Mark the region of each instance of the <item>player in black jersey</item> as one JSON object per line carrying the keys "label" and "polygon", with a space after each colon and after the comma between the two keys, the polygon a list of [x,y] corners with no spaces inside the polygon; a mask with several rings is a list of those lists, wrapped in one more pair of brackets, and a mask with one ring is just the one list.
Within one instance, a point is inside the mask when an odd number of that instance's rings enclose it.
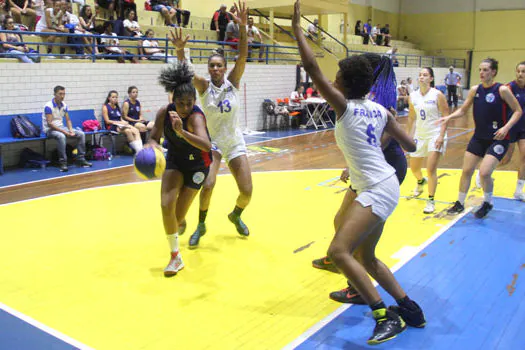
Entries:
{"label": "player in black jersey", "polygon": [[184,267],[179,251],[178,232],[180,222],[184,221],[185,216],[192,202],[207,176],[212,159],[211,142],[207,128],[204,113],[195,105],[196,99],[196,92],[192,83],[193,71],[184,63],[170,66],[162,71],[158,82],[164,86],[167,92],[173,94],[173,102],[158,111],[147,147],[160,147],[160,138],[164,135],[168,151],[166,159],[166,169],[163,175],[161,185],[161,204],[164,226],[171,250],[171,260],[163,272],[166,277],[173,276]]}

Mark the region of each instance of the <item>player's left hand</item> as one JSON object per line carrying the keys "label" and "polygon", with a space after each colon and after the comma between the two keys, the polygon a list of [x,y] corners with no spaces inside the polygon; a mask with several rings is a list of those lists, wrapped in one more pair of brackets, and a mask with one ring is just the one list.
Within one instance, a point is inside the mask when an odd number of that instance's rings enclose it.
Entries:
{"label": "player's left hand", "polygon": [[497,130],[494,134],[494,140],[502,140],[506,137],[508,133],[508,130],[505,126]]}

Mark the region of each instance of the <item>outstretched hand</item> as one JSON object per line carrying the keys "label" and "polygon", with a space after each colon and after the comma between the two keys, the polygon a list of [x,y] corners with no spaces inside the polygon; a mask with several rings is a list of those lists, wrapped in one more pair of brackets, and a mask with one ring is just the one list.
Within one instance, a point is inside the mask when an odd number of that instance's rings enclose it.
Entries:
{"label": "outstretched hand", "polygon": [[172,30],[170,31],[171,37],[169,38],[172,43],[175,47],[175,48],[180,50],[184,48],[186,44],[190,37],[189,33],[183,40],[182,35],[182,30],[183,29],[179,28],[178,29]]}
{"label": "outstretched hand", "polygon": [[300,27],[301,12],[300,9],[300,0],[296,0],[295,4],[294,5],[294,11],[292,19],[292,27]]}

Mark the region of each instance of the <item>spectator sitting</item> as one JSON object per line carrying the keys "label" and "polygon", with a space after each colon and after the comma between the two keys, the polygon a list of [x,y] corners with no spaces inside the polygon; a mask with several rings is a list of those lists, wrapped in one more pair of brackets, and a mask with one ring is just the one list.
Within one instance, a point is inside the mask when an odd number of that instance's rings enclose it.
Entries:
{"label": "spectator sitting", "polygon": [[140,27],[137,21],[136,20],[136,14],[134,10],[128,9],[126,13],[126,18],[123,22],[123,25],[126,30],[129,34],[129,36],[134,37],[138,36],[141,37],[145,35],[141,32]]}
{"label": "spectator sitting", "polygon": [[[158,41],[153,39],[155,34],[151,28],[146,31],[145,39],[142,43],[142,47],[147,59],[154,60],[164,60],[166,57],[165,50],[160,48]],[[172,63],[177,61],[177,57],[168,56],[168,63]]]}
{"label": "spectator sitting", "polygon": [[[33,10],[34,10],[36,14],[35,25],[45,14],[45,8],[46,8],[44,0],[33,0],[31,6]],[[5,0],[0,0],[0,5],[3,1]]]}
{"label": "spectator sitting", "polygon": [[[69,29],[70,33],[80,34],[84,34],[87,32],[82,26],[78,17],[72,13],[72,3],[66,3],[66,15],[67,23],[64,25]],[[86,37],[78,37],[68,37],[68,43],[78,45],[71,47],[76,50],[77,55],[83,55],[85,46],[91,53],[92,48],[91,46],[90,39]]]}
{"label": "spectator sitting", "polygon": [[[248,55],[248,60],[250,63],[251,59],[252,49],[252,44],[262,44],[262,37],[258,29],[253,25],[254,21],[253,17],[249,17],[248,19],[247,32],[247,36],[249,48]],[[264,62],[263,57],[265,49],[264,46],[260,46],[259,49],[259,62]]]}
{"label": "spectator sitting", "polygon": [[114,20],[114,14],[116,11],[116,9],[115,0],[95,0],[95,4],[109,11],[109,16],[110,14],[109,20]]}
{"label": "spectator sitting", "polygon": [[[39,53],[32,49],[27,47],[28,46],[24,44],[20,35],[13,33],[0,33],[0,41],[4,42],[2,46],[5,52],[3,55],[5,57],[10,57],[17,58],[20,62],[27,63],[31,63],[40,62]],[[6,15],[2,23],[2,28],[9,31],[14,31],[14,20],[12,16]]]}
{"label": "spectator sitting", "polygon": [[[63,24],[63,17],[65,14],[64,10],[62,9],[62,5],[61,1],[53,1],[53,7],[49,8],[46,8],[44,17],[42,17],[36,25],[35,32],[48,33],[67,33],[68,31]],[[53,43],[57,40],[58,36],[50,36],[42,35],[43,39],[48,43]],[[51,54],[52,50],[52,46],[48,44],[47,50],[47,54]],[[61,48],[61,53],[65,53],[65,48]],[[54,58],[54,56],[49,56],[49,58]]]}
{"label": "spectator sitting", "polygon": [[36,21],[36,11],[32,9],[30,0],[5,0],[4,8],[7,13],[12,15],[14,19],[17,23],[22,23],[22,16],[29,18],[29,30],[34,32]]}
{"label": "spectator sitting", "polygon": [[119,8],[119,19],[127,19],[128,17],[128,12],[130,11],[134,11],[135,15],[134,17],[134,21],[138,21],[137,11],[137,7],[135,3],[135,0],[119,0],[118,6]]}
{"label": "spectator sitting", "polygon": [[301,101],[304,101],[304,87],[301,85],[299,85],[296,90],[291,93],[289,105],[291,110],[294,111],[300,111],[299,123],[299,127],[302,128],[306,128],[307,119],[307,113],[304,107],[301,103]]}
{"label": "spectator sitting", "polygon": [[[172,0],[175,6],[176,16],[177,22],[179,27],[183,26],[182,27],[186,28],[189,22],[190,16],[190,11],[182,9],[180,4],[180,0]],[[184,17],[183,19],[181,18]]]}
{"label": "spectator sitting", "polygon": [[318,19],[314,19],[313,23],[310,23],[307,28],[307,32],[306,36],[310,38],[310,39],[314,41],[319,40],[319,37],[321,40],[325,40],[325,39],[322,35],[322,33],[320,36],[319,30]]}
{"label": "spectator sitting", "polygon": [[138,63],[138,59],[133,55],[127,51],[123,50],[119,48],[119,40],[116,38],[110,38],[118,36],[112,32],[113,28],[111,21],[106,21],[103,27],[104,29],[103,38],[101,38],[101,42],[104,46],[104,51],[106,55],[110,56],[105,58],[116,59],[120,63],[125,63],[125,59],[129,60],[133,63]]}
{"label": "spectator sitting", "polygon": [[227,5],[221,5],[219,10],[215,11],[210,26],[210,30],[215,30],[217,33],[217,40],[222,42],[225,38],[225,34],[228,23],[233,20],[233,16],[227,10]]}
{"label": "spectator sitting", "polygon": [[316,88],[315,84],[312,84],[312,86],[308,88],[307,87],[306,94],[306,99],[313,97],[318,98],[316,97],[320,97],[320,95]]}
{"label": "spectator sitting", "polygon": [[137,99],[138,95],[138,88],[134,86],[130,86],[128,89],[128,94],[129,98],[124,101],[122,108],[122,119],[127,122],[132,126],[136,128],[141,134],[142,143],[144,144],[146,141],[146,135],[147,131],[151,131],[154,125],[154,121],[148,121],[143,118],[143,111],[140,103]]}
{"label": "spectator sitting", "polygon": [[390,46],[391,35],[390,34],[390,29],[389,24],[385,24],[385,27],[381,29],[381,33],[385,41],[384,46]]}
{"label": "spectator sitting", "polygon": [[102,108],[102,115],[107,129],[111,131],[120,133],[125,135],[129,144],[130,148],[132,148],[135,153],[139,152],[144,147],[141,139],[139,130],[135,127],[131,126],[129,122],[122,120],[122,116],[118,102],[118,91],[113,90],[109,92]]}
{"label": "spectator sitting", "polygon": [[371,19],[370,19],[364,24],[363,31],[363,43],[364,45],[368,45],[371,38],[371,29],[372,31]]}
{"label": "spectator sitting", "polygon": [[227,26],[226,29],[226,42],[230,43],[230,46],[234,49],[238,48],[237,47],[237,43],[239,42],[240,36],[239,24],[234,20],[230,21]]}
{"label": "spectator sitting", "polygon": [[176,27],[176,26],[173,22],[173,20],[176,16],[176,9],[171,6],[170,6],[168,1],[166,0],[150,0],[151,7],[153,11],[160,12],[164,18],[165,22],[165,24],[169,26]]}
{"label": "spectator sitting", "polygon": [[[44,111],[42,115],[43,130],[49,138],[57,139],[57,149],[59,157],[59,168],[62,173],[68,171],[66,149],[67,137],[75,137],[77,140],[77,145],[78,153],[76,161],[78,166],[85,167],[90,167],[93,165],[85,160],[85,134],[81,130],[73,129],[71,121],[69,117],[67,105],[63,102],[65,98],[65,88],[57,85],[54,89],[54,99],[44,105]],[[64,126],[63,121],[64,116],[66,120],[67,127]]]}
{"label": "spectator sitting", "polygon": [[[93,14],[91,6],[85,5],[81,8],[79,20],[81,27],[87,32],[94,34],[98,34],[98,32],[95,28],[96,18],[97,13]],[[98,47],[95,42],[95,38],[93,38],[93,43],[95,54],[99,54]]]}
{"label": "spectator sitting", "polygon": [[381,34],[381,27],[379,23],[377,25],[372,28],[372,36],[373,42],[377,45],[381,45],[382,43],[383,38]]}
{"label": "spectator sitting", "polygon": [[400,111],[408,111],[409,102],[409,96],[408,91],[405,80],[402,80],[400,84],[397,89],[397,110]]}
{"label": "spectator sitting", "polygon": [[394,67],[398,67],[399,65],[399,63],[396,55],[395,54],[397,53],[398,49],[397,47],[393,47],[386,52],[387,57],[388,55],[392,61],[392,63]]}

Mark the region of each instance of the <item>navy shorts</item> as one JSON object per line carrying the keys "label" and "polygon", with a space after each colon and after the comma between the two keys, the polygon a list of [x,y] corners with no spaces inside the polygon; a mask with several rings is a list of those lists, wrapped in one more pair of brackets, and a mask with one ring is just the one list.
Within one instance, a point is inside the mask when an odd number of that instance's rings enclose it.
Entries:
{"label": "navy shorts", "polygon": [[479,157],[484,157],[487,153],[495,157],[500,161],[502,160],[509,147],[509,140],[488,140],[472,137],[467,147],[467,151]]}
{"label": "navy shorts", "polygon": [[520,140],[525,139],[525,131],[519,131],[510,134],[510,143],[514,143],[519,141]]}
{"label": "navy shorts", "polygon": [[209,173],[209,167],[197,165],[191,165],[184,162],[178,161],[174,159],[168,155],[166,161],[166,170],[176,170],[180,171],[183,175],[184,181],[184,186],[194,189],[199,190],[207,177]]}

